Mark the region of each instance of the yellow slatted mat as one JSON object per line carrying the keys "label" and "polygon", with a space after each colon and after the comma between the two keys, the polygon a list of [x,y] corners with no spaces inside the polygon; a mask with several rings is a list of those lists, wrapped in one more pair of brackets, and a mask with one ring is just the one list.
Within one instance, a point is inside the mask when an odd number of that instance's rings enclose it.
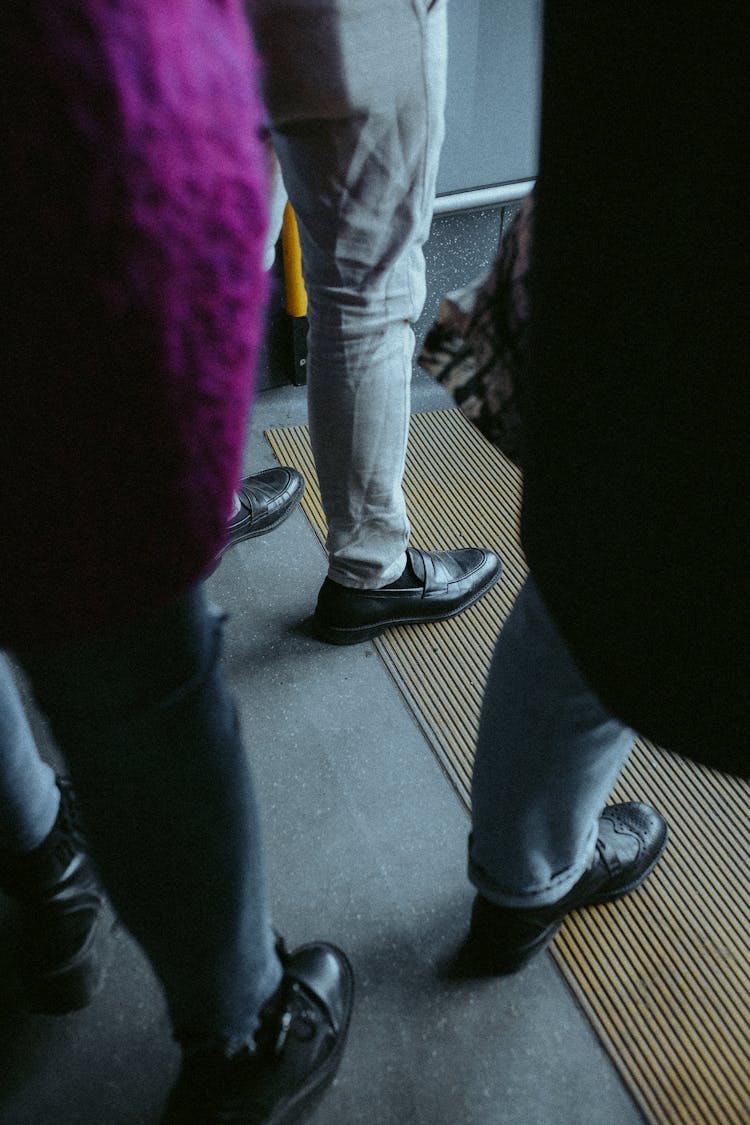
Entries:
{"label": "yellow slatted mat", "polygon": [[[615,792],[616,800],[643,799],[659,808],[669,821],[672,839],[663,859],[641,891],[625,900],[570,916],[552,949],[552,956],[592,1022],[648,1122],[750,1124],[750,889],[748,878],[750,784],[677,759],[643,741],[638,744]],[[504,560],[504,577],[493,591],[459,617],[433,625],[392,629],[374,643],[453,785],[468,808],[471,770],[482,690],[494,643],[526,573],[518,541],[520,478],[515,468],[454,409],[413,415],[404,485],[415,545],[427,549],[483,544],[496,550]],[[325,525],[306,426],[268,431],[268,438],[280,462],[298,467],[308,482],[303,507],[322,543]]]}

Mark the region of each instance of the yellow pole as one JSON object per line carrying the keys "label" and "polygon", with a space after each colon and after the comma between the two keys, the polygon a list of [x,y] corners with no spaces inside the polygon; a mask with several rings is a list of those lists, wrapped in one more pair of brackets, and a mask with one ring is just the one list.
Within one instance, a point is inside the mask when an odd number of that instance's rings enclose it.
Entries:
{"label": "yellow pole", "polygon": [[287,202],[284,210],[282,228],[282,247],[285,287],[286,308],[289,315],[293,317],[303,317],[307,315],[307,296],[302,273],[301,252],[297,222],[291,205]]}

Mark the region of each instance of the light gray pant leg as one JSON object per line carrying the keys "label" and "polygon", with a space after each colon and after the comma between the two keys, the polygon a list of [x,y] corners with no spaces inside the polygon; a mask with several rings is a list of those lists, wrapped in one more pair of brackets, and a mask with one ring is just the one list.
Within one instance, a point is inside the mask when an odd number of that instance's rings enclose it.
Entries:
{"label": "light gray pant leg", "polygon": [[277,157],[269,139],[268,145],[269,151],[269,207],[268,224],[264,246],[264,267],[267,271],[273,268],[276,256],[276,245],[281,234],[283,225],[284,211],[288,199]]}
{"label": "light gray pant leg", "polygon": [[7,658],[0,652],[0,849],[18,852],[29,851],[37,847],[48,835],[56,819],[59,806],[59,791],[56,786],[54,772],[40,757]]}
{"label": "light gray pant leg", "polygon": [[385,0],[377,5],[365,0],[258,0],[249,10],[266,69],[266,97],[284,181],[298,221],[309,304],[308,397],[311,438],[328,526],[329,576],[350,587],[378,587],[392,581],[402,572],[409,529],[401,486],[408,429],[414,336],[412,326],[423,308],[425,293],[423,246],[429,232],[439,154],[443,142],[446,60],[446,0]]}
{"label": "light gray pant leg", "polygon": [[533,579],[527,581],[498,640],[485,690],[472,783],[472,832],[468,877],[485,897],[502,906],[535,906],[556,901],[574,885],[586,869],[595,848],[599,816],[632,747],[636,735],[606,711],[579,672],[542,601]]}

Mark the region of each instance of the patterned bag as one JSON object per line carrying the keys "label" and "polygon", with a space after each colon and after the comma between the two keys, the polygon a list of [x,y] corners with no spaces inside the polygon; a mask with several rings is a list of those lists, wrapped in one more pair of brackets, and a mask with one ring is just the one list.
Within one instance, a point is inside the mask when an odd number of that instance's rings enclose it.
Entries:
{"label": "patterned bag", "polygon": [[434,324],[427,334],[418,361],[421,367],[439,381],[453,396],[459,408],[483,434],[516,464],[520,463],[520,422],[517,399],[529,310],[528,278],[533,224],[533,198],[533,193],[525,198],[500,246],[492,269],[464,288],[448,294],[443,301]]}

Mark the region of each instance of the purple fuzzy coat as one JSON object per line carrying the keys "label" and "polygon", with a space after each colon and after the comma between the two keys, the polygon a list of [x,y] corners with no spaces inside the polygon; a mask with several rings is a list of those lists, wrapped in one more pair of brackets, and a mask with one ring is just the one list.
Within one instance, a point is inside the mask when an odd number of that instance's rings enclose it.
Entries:
{"label": "purple fuzzy coat", "polygon": [[4,364],[0,409],[0,646],[36,649],[71,641],[153,610],[182,593],[209,569],[222,540],[240,467],[265,295],[261,245],[265,227],[265,174],[256,70],[241,5],[233,0],[36,0],[25,5],[7,5],[0,19],[6,56],[2,66],[3,110],[2,262],[6,277],[2,344]]}

